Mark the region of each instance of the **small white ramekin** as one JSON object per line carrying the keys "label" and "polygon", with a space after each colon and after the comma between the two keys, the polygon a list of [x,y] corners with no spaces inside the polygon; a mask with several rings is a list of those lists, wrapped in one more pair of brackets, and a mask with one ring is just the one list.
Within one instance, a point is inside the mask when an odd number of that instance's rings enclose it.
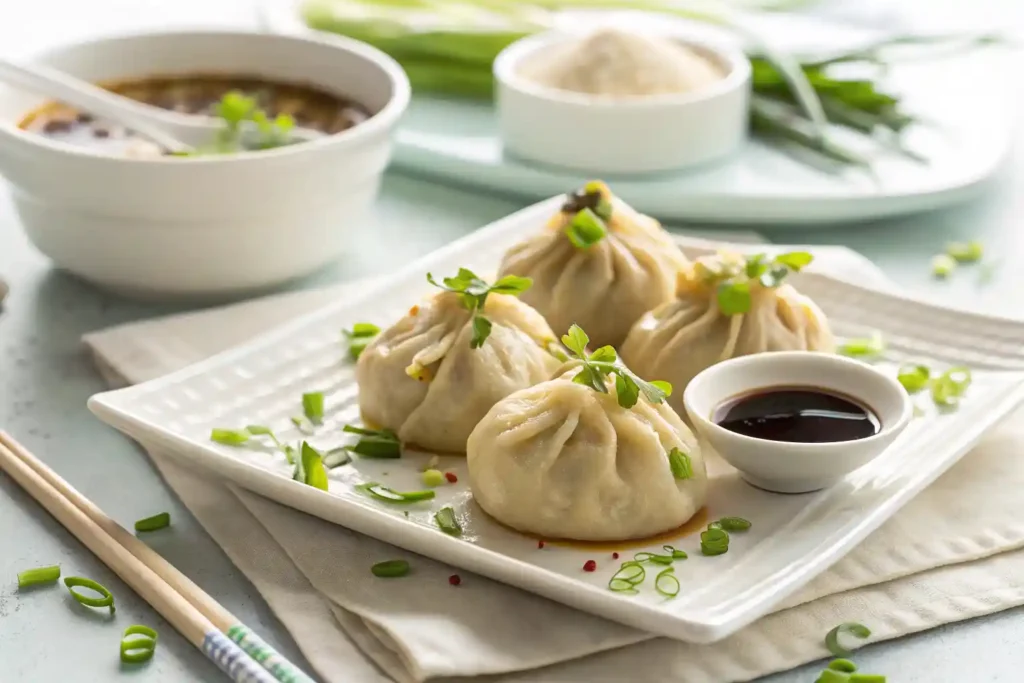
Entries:
{"label": "small white ramekin", "polygon": [[312,272],[336,259],[361,224],[374,199],[390,154],[392,131],[409,102],[410,88],[404,72],[390,57],[363,43],[334,36],[304,37],[229,31],[178,31],[109,37],[57,48],[39,56],[37,60],[93,82],[169,74],[214,73],[263,77],[271,81],[305,83],[349,98],[375,112],[370,119],[342,133],[279,149],[220,156],[143,159],[112,156],[58,142],[17,129],[17,120],[44,100],[6,87],[0,89],[0,172],[11,182],[15,205],[30,240],[57,265],[104,288],[140,297],[189,297],[230,296],[269,287]]}
{"label": "small white ramekin", "polygon": [[[881,454],[909,424],[913,414],[913,404],[908,394],[896,378],[862,362],[829,353],[793,351],[761,353],[729,359],[704,370],[688,384],[684,394],[684,404],[690,420],[704,443],[709,445],[740,472],[747,481],[762,489],[783,493],[805,493],[828,487]],[[849,441],[820,443],[798,443],[771,441],[734,433],[712,421],[712,413],[724,402],[739,395],[769,388],[795,386],[813,387],[842,394],[857,399],[873,411],[880,422],[880,432],[867,438]]]}
{"label": "small white ramekin", "polygon": [[539,85],[520,75],[521,68],[531,60],[543,59],[564,42],[581,38],[577,35],[552,31],[520,40],[503,50],[494,62],[499,127],[506,151],[523,159],[596,175],[620,175],[669,171],[708,163],[724,158],[739,148],[747,136],[751,66],[741,49],[718,44],[696,34],[672,36],[715,62],[726,75],[713,85],[691,93],[617,99],[570,92]]}

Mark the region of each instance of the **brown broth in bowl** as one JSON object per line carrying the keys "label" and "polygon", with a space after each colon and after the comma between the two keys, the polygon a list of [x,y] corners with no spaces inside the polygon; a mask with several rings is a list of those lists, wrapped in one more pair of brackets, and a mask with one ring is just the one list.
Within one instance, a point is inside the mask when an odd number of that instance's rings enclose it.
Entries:
{"label": "brown broth in bowl", "polygon": [[[237,91],[255,100],[257,106],[272,120],[279,115],[287,115],[293,118],[296,126],[329,135],[339,133],[363,122],[372,115],[363,105],[308,85],[271,82],[257,77],[198,74],[189,74],[126,80],[99,84],[103,88],[134,100],[180,113],[216,115],[215,107],[228,92]],[[27,131],[72,144],[90,147],[114,154],[139,154],[147,156],[161,153],[153,144],[118,125],[95,119],[90,115],[57,102],[50,102],[28,113],[19,123],[19,127]]]}

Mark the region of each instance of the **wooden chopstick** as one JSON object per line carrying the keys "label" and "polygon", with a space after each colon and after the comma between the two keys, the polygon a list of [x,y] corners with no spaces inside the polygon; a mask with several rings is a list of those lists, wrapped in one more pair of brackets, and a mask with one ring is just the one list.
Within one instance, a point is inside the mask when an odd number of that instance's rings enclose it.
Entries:
{"label": "wooden chopstick", "polygon": [[313,683],[312,679],[265,642],[166,560],[118,524],[4,431],[0,430],[0,467],[179,631],[185,637],[237,681],[254,682]]}

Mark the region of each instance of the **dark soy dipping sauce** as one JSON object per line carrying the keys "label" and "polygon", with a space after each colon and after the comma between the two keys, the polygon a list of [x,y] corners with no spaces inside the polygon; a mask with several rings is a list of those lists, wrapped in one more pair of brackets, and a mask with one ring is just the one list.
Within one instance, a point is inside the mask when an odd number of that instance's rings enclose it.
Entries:
{"label": "dark soy dipping sauce", "polygon": [[853,399],[831,391],[813,387],[770,387],[731,398],[716,407],[711,420],[723,428],[738,434],[771,441],[799,443],[822,443],[850,441],[867,438],[878,433],[881,427],[879,419],[869,408]]}

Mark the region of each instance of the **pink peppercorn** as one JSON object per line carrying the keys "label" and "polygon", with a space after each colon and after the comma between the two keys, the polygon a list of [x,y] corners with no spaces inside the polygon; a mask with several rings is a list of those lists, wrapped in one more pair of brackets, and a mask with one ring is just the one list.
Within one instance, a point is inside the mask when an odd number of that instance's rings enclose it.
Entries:
{"label": "pink peppercorn", "polygon": [[458,574],[454,574],[449,577],[448,581],[450,585],[455,586],[459,586],[461,583],[461,578]]}
{"label": "pink peppercorn", "polygon": [[452,472],[445,472],[444,476],[449,483],[457,483],[458,479],[456,475]]}
{"label": "pink peppercorn", "polygon": [[619,559],[620,556],[618,552],[613,552],[612,554],[612,558],[615,559]]}
{"label": "pink peppercorn", "polygon": [[545,546],[545,542],[542,540],[538,540],[537,547],[539,549],[543,549]]}
{"label": "pink peppercorn", "polygon": [[592,560],[588,560],[583,566],[583,570],[587,572],[594,572],[597,567],[596,561]]}

